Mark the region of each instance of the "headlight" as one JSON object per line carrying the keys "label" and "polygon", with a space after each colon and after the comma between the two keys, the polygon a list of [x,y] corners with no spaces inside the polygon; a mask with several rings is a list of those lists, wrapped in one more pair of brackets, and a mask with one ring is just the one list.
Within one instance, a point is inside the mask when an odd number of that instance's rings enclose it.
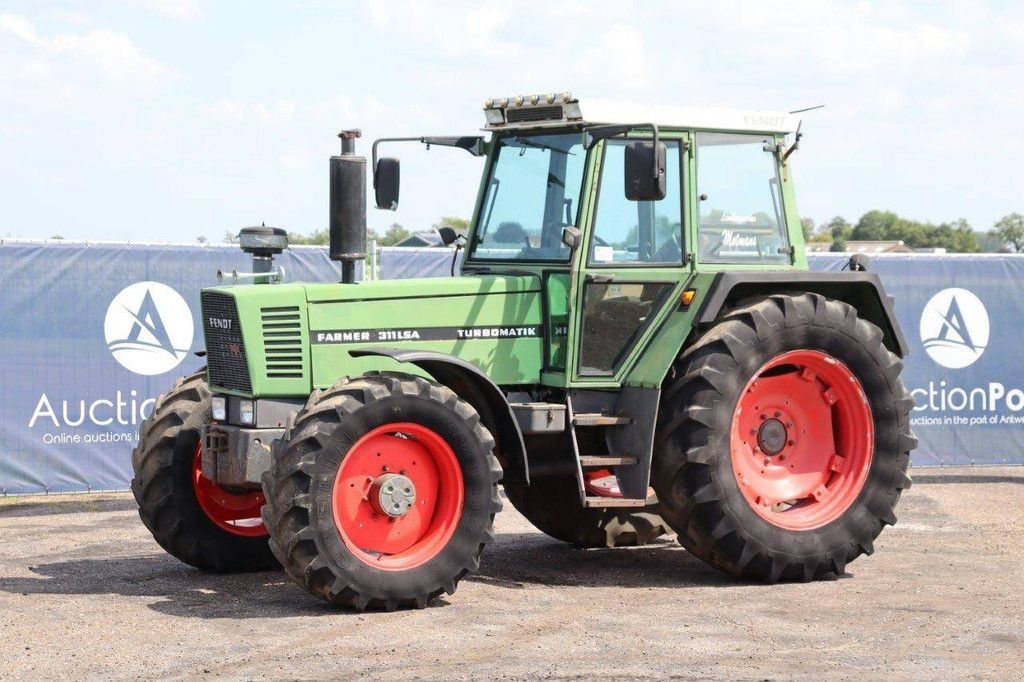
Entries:
{"label": "headlight", "polygon": [[219,396],[214,396],[212,399],[212,419],[219,421],[226,421],[227,416],[226,403],[226,398]]}
{"label": "headlight", "polygon": [[253,425],[255,420],[254,407],[254,401],[243,399],[239,401],[239,423],[247,425]]}

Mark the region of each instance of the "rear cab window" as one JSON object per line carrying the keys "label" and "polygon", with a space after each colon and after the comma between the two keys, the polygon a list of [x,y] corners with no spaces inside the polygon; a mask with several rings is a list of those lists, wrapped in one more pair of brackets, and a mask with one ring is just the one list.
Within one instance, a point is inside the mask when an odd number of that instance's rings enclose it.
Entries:
{"label": "rear cab window", "polygon": [[778,169],[773,151],[774,139],[770,135],[723,133],[696,133],[697,154],[696,159],[697,191],[700,198],[697,253],[699,261],[708,263],[789,264],[791,257]]}

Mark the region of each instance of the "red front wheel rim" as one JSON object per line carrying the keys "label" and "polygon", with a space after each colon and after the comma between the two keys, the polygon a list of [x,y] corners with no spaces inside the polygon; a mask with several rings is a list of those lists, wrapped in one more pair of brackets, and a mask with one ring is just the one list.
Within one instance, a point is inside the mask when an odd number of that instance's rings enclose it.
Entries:
{"label": "red front wheel rim", "polygon": [[378,427],[361,437],[346,454],[336,476],[332,498],[335,525],[350,551],[365,564],[384,570],[406,570],[424,564],[439,554],[451,539],[461,517],[464,500],[464,483],[461,466],[453,450],[441,436],[427,426],[400,421]]}
{"label": "red front wheel rim", "polygon": [[732,420],[730,447],[733,470],[744,498],[759,516],[775,526],[790,530],[810,530],[824,526],[842,516],[856,501],[868,477],[874,451],[874,424],[870,406],[859,380],[845,364],[825,352],[813,350],[795,350],[779,355],[763,365],[745,387],[738,401]]}
{"label": "red front wheel rim", "polygon": [[193,486],[198,504],[206,516],[219,528],[231,534],[243,537],[263,537],[269,535],[261,517],[261,509],[265,502],[262,492],[258,491],[236,493],[229,491],[203,476],[201,466],[202,448],[201,443],[196,446],[192,471]]}

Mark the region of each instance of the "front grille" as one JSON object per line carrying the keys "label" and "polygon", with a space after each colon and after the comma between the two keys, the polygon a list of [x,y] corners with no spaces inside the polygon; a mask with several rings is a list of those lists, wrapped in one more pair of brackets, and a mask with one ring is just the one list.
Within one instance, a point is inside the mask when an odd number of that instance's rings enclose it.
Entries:
{"label": "front grille", "polygon": [[303,351],[300,315],[298,307],[267,307],[261,309],[263,340],[266,362],[267,378],[301,378],[303,374]]}
{"label": "front grille", "polygon": [[209,291],[201,293],[201,304],[210,384],[251,394],[252,387],[247,364],[247,358],[235,298],[224,293]]}
{"label": "front grille", "polygon": [[520,109],[506,109],[506,118],[508,123],[516,123],[535,122],[553,120],[561,120],[563,117],[563,110],[562,106],[556,105],[555,106],[535,107]]}

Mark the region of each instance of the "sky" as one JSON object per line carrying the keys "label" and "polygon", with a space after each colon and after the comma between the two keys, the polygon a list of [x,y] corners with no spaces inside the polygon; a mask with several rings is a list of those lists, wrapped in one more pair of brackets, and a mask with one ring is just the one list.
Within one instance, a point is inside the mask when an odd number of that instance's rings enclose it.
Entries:
{"label": "sky", "polygon": [[[379,136],[474,134],[483,124],[481,102],[488,97],[556,91],[623,101],[789,110],[825,103],[825,109],[805,114],[801,149],[792,157],[800,213],[821,223],[838,214],[854,220],[869,209],[888,209],[917,220],[939,222],[963,217],[982,231],[1007,212],[1024,212],[1024,136],[1024,2],[865,2],[811,1],[541,2],[301,1],[290,3],[189,0],[106,0],[53,2],[5,0],[0,2],[0,236],[187,242],[201,236],[216,241],[246,225],[264,223],[304,233],[324,228],[327,221],[327,158],[337,152],[340,128],[362,128],[358,149],[368,155],[371,140]],[[397,151],[402,159],[402,198],[397,213],[369,209],[369,227],[382,231],[394,221],[410,229],[427,229],[441,215],[470,216],[483,164],[461,150],[412,146]]]}

